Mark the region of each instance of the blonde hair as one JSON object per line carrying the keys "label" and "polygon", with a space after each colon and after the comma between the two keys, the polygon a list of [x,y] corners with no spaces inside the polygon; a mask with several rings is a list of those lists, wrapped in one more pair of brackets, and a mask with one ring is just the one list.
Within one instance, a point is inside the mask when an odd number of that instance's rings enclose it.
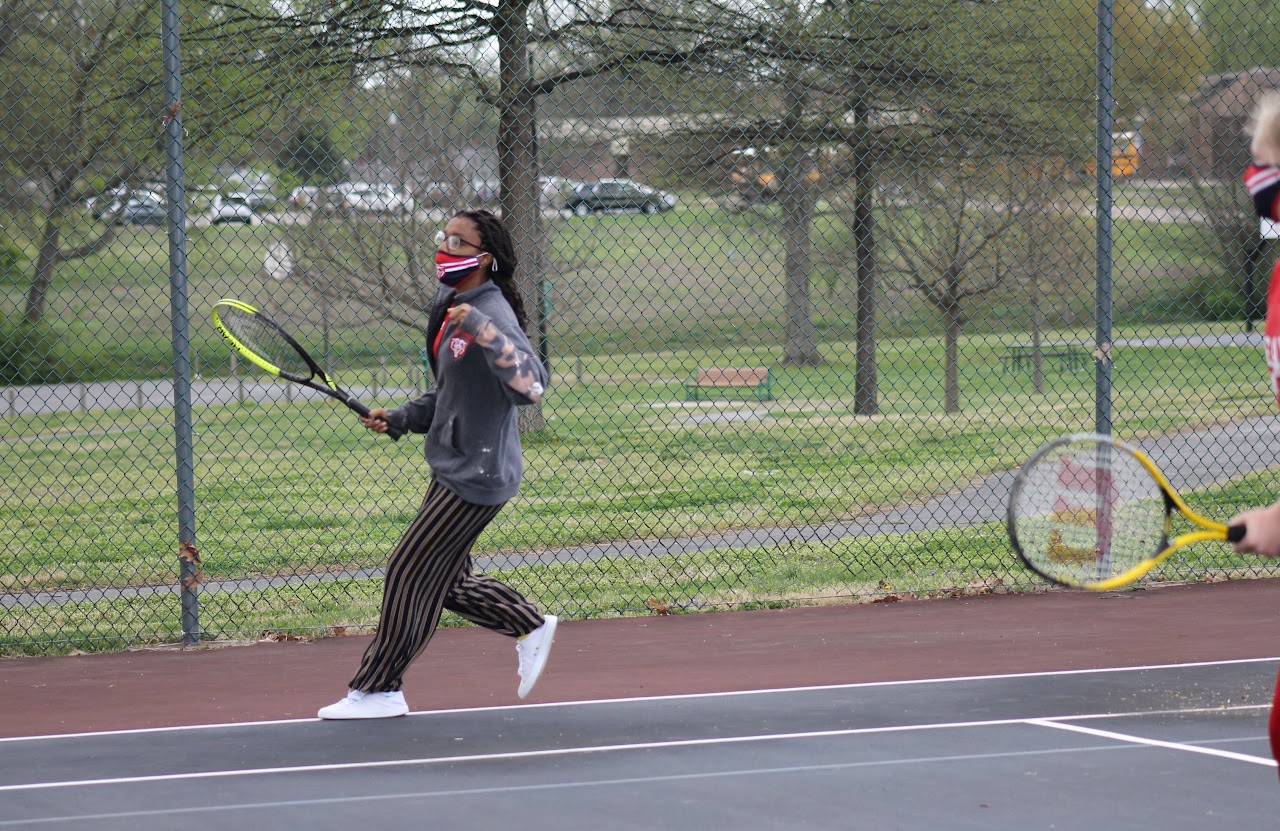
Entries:
{"label": "blonde hair", "polygon": [[1272,149],[1280,151],[1280,91],[1273,90],[1265,94],[1258,100],[1246,129],[1246,134],[1263,142]]}

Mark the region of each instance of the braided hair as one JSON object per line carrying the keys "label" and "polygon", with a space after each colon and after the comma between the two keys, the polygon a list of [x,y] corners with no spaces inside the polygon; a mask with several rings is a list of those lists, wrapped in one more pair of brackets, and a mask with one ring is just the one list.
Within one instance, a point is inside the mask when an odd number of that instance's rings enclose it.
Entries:
{"label": "braided hair", "polygon": [[515,280],[517,257],[513,240],[508,229],[497,215],[486,209],[462,210],[455,215],[471,220],[475,224],[483,247],[494,259],[497,269],[488,275],[499,287],[504,297],[512,309],[521,328],[527,330],[528,320],[523,299]]}

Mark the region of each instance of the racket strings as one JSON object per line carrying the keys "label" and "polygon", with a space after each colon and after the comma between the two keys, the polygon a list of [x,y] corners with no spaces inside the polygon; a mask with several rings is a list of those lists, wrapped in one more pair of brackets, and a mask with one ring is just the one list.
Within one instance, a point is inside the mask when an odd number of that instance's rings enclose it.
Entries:
{"label": "racket strings", "polygon": [[277,327],[256,315],[232,308],[222,310],[221,319],[225,327],[248,349],[280,369],[282,375],[306,379],[312,376],[311,367]]}
{"label": "racket strings", "polygon": [[1073,443],[1044,454],[1024,471],[1022,485],[1014,506],[1015,529],[1024,558],[1042,575],[1068,584],[1079,585],[1105,580],[1123,574],[1156,556],[1165,545],[1170,519],[1163,491],[1137,459],[1123,449],[1095,443]]}

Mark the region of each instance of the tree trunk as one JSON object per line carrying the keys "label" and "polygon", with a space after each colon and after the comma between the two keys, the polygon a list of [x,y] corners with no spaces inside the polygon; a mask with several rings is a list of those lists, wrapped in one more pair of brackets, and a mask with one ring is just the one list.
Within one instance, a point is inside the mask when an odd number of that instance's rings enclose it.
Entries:
{"label": "tree trunk", "polygon": [[[780,168],[780,205],[782,220],[782,231],[786,254],[784,264],[785,300],[785,342],[783,364],[790,366],[817,366],[823,364],[823,358],[817,346],[810,293],[813,199],[806,177],[808,162],[804,147],[792,142],[786,146]],[[786,89],[786,110],[788,119],[798,124],[804,113],[804,86],[799,79],[791,78]]]}
{"label": "tree trunk", "polygon": [[[536,100],[530,84],[528,46],[529,34],[526,22],[528,0],[503,0],[498,7],[494,25],[498,40],[500,67],[500,105],[498,135],[500,202],[503,220],[512,234],[521,267],[517,274],[518,285],[525,304],[531,339],[544,364],[549,364],[543,315],[544,252],[537,185],[538,171],[536,136]],[[520,408],[520,427],[522,432],[539,431],[546,425],[541,403]]]}
{"label": "tree trunk", "polygon": [[958,347],[963,327],[963,320],[960,307],[960,299],[955,291],[948,291],[949,299],[944,310],[945,329],[944,392],[944,410],[948,413],[960,412],[961,407],[961,395],[959,377]]}
{"label": "tree trunk", "polygon": [[785,347],[783,363],[789,366],[820,366],[824,360],[817,347],[810,298],[810,259],[811,241],[809,235],[811,223],[807,211],[788,211],[788,200],[784,199],[782,232],[786,241],[785,278]]}
{"label": "tree trunk", "polygon": [[[1044,320],[1041,280],[1046,271],[1045,247],[1049,239],[1049,207],[1044,205],[1034,208],[1028,227],[1030,232],[1029,251],[1026,260],[1031,336],[1033,348],[1033,387],[1036,394],[1044,394],[1044,370],[1040,346],[1043,338]],[[1049,206],[1058,195],[1056,189],[1049,186],[1050,199],[1045,200]]]}
{"label": "tree trunk", "polygon": [[37,323],[42,319],[47,307],[47,293],[51,284],[60,246],[60,232],[57,217],[50,213],[45,221],[33,277],[28,291],[24,315],[26,322]]}

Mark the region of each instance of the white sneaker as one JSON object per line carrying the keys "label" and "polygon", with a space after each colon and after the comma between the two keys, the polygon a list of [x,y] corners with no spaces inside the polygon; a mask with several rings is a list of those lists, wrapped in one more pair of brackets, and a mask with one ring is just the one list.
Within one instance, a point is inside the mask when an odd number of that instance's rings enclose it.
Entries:
{"label": "white sneaker", "polygon": [[384,718],[402,716],[408,713],[409,709],[401,691],[368,693],[356,690],[350,690],[345,698],[331,705],[321,708],[317,714],[319,718],[332,720]]}
{"label": "white sneaker", "polygon": [[521,681],[518,690],[518,697],[524,699],[532,690],[545,668],[553,642],[558,620],[556,615],[546,615],[542,626],[517,641],[516,646],[519,662],[518,671]]}

